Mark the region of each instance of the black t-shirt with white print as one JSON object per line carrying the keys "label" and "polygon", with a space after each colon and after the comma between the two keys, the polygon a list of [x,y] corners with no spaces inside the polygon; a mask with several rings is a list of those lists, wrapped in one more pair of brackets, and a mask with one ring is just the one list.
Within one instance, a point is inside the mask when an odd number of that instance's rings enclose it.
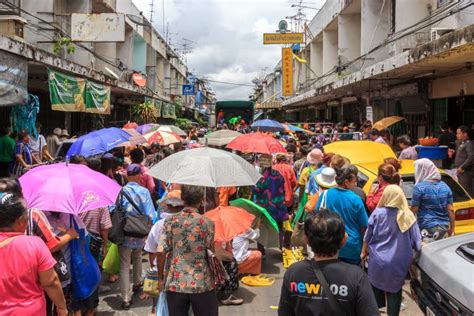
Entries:
{"label": "black t-shirt with white print", "polygon": [[[325,294],[322,286],[318,281],[312,266],[315,263],[307,259],[299,262],[292,264],[285,273],[282,287],[278,314],[279,316],[336,315],[336,312],[331,310],[330,302]],[[333,260],[318,261],[318,264],[321,269],[332,292],[340,304],[341,308],[345,311],[345,315],[359,315],[364,316],[379,315],[377,304],[371,286],[365,273],[360,267],[353,265],[335,259]]]}

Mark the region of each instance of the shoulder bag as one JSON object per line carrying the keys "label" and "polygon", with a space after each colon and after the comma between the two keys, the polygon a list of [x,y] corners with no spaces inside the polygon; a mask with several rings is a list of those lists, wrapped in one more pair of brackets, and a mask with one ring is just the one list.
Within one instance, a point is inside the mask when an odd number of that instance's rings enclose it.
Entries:
{"label": "shoulder bag", "polygon": [[318,264],[315,260],[310,260],[310,263],[313,270],[327,297],[328,298],[331,309],[334,313],[332,314],[337,315],[344,315],[346,314],[344,310],[342,308],[339,301],[337,300],[331,290],[329,285],[326,280],[324,275]]}
{"label": "shoulder bag", "polygon": [[229,277],[222,263],[215,255],[210,249],[207,249],[207,261],[212,277],[213,275],[214,282],[216,286],[222,285],[229,280]]}

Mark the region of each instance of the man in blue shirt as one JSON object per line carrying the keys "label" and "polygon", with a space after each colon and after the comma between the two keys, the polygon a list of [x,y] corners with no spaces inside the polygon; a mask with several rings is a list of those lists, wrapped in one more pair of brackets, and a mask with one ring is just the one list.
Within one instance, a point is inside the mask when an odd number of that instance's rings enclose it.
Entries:
{"label": "man in blue shirt", "polygon": [[[130,283],[129,271],[131,260],[133,267],[133,292],[138,291],[142,285],[141,279],[142,271],[142,261],[141,256],[145,243],[145,238],[138,238],[125,236],[124,243],[119,246],[120,266],[120,285],[122,300],[123,298],[122,308],[128,310],[131,306]],[[127,178],[129,182],[123,188],[124,193],[130,197],[139,209],[141,213],[149,217],[153,223],[157,216],[150,193],[147,189],[138,184],[142,176],[142,169],[140,165],[136,164],[130,164],[127,169]],[[126,213],[126,216],[133,215],[139,215],[138,211],[134,207],[125,196],[122,196],[120,202]]]}
{"label": "man in blue shirt", "polygon": [[338,187],[333,188],[320,195],[316,208],[316,212],[321,208],[326,208],[339,214],[343,219],[345,226],[345,230],[348,236],[345,244],[341,249],[339,253],[339,259],[348,263],[358,265],[360,262],[360,256],[362,245],[363,237],[368,224],[368,217],[362,199],[351,190],[356,186],[358,169],[354,165],[350,165],[341,169],[336,169],[336,182]]}

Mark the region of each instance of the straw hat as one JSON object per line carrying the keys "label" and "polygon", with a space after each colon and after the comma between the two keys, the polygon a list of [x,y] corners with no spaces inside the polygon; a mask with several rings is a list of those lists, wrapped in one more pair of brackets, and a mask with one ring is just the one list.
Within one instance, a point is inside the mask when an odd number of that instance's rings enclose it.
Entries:
{"label": "straw hat", "polygon": [[321,173],[316,176],[316,182],[322,187],[327,188],[331,188],[337,186],[337,184],[335,180],[336,176],[336,173],[334,169],[330,167],[328,167],[323,169]]}

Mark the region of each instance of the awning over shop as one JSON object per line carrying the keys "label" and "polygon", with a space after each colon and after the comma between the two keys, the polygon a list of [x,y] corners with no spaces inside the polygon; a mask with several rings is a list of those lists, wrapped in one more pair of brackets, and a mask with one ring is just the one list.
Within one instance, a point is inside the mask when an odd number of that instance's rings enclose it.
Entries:
{"label": "awning over shop", "polygon": [[282,101],[278,101],[274,100],[275,101],[270,101],[259,103],[257,103],[255,108],[258,109],[281,109],[282,105]]}

